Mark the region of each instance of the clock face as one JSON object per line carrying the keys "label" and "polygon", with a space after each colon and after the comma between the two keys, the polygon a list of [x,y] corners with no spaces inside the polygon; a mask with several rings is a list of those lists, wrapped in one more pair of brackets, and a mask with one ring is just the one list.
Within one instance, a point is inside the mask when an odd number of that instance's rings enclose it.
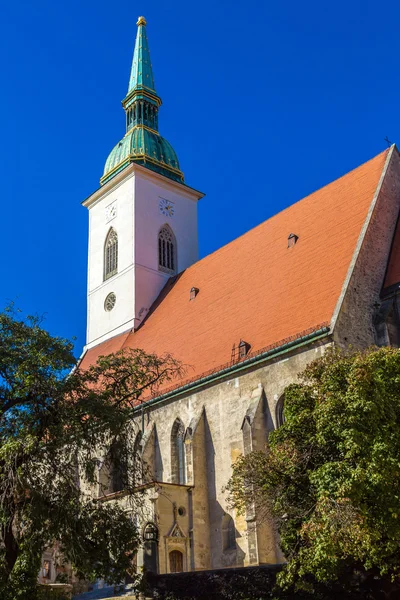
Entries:
{"label": "clock face", "polygon": [[172,217],[174,214],[174,210],[175,212],[174,206],[172,202],[162,198],[159,201],[159,209],[161,213],[165,216]]}
{"label": "clock face", "polygon": [[117,211],[117,207],[115,201],[114,203],[107,206],[105,210],[106,220],[106,222],[108,222],[114,218],[116,217]]}

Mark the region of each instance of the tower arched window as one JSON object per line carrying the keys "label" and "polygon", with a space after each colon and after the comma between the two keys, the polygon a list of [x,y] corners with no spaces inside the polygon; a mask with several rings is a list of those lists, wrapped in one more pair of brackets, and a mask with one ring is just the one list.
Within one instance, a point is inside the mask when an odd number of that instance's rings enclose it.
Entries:
{"label": "tower arched window", "polygon": [[159,270],[172,274],[175,274],[176,270],[176,257],[177,253],[176,240],[171,228],[166,223],[160,230],[158,236],[158,256]]}
{"label": "tower arched window", "polygon": [[112,227],[108,233],[105,243],[104,254],[104,280],[105,280],[116,274],[118,270],[118,237],[116,232]]}
{"label": "tower arched window", "polygon": [[178,417],[173,424],[171,435],[171,483],[184,484],[186,483],[186,468],[185,459],[184,436],[184,426]]}

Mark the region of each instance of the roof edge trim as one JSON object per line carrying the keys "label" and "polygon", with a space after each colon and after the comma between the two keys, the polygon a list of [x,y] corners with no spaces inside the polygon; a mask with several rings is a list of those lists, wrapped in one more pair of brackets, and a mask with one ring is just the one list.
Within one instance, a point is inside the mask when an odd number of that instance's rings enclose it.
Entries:
{"label": "roof edge trim", "polygon": [[373,215],[382,186],[388,170],[391,159],[396,148],[397,147],[393,143],[388,152],[382,172],[373,197],[365,220],[358,238],[356,246],[342,288],[341,293],[335,307],[330,324],[331,331],[333,332],[337,322],[354,270],[370,223]]}
{"label": "roof edge trim", "polygon": [[297,348],[304,346],[310,342],[318,341],[326,337],[331,333],[329,326],[324,326],[314,331],[268,350],[252,356],[247,359],[204,376],[164,393],[154,398],[147,400],[143,400],[141,404],[133,408],[133,414],[138,413],[146,406],[152,406],[166,400],[182,394],[193,389],[195,389],[224,377],[228,374],[238,372],[250,367],[254,364],[262,363]]}

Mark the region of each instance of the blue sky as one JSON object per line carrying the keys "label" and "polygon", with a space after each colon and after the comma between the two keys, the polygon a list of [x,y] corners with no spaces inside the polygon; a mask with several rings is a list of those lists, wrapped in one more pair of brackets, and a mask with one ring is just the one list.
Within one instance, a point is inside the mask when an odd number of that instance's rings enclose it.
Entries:
{"label": "blue sky", "polygon": [[384,138],[400,143],[398,31],[400,5],[393,0],[386,0],[384,10],[376,1],[296,2],[205,0],[201,2],[154,0],[147,2],[106,2],[102,0],[71,0],[61,3],[45,0],[3,3],[0,30],[1,74],[0,114],[1,124],[0,162],[3,253],[0,302],[3,306],[12,299],[25,312],[46,315],[46,325],[54,335],[77,336],[76,353],[80,353],[85,337],[86,303],[87,212],[79,203],[97,188],[107,154],[124,133],[124,115],[120,102],[126,94],[138,15],[145,15],[157,91],[164,101],[160,113],[160,131],[175,147],[188,184],[207,193],[199,208],[200,255],[206,255],[297,200],[367,160],[387,147]]}

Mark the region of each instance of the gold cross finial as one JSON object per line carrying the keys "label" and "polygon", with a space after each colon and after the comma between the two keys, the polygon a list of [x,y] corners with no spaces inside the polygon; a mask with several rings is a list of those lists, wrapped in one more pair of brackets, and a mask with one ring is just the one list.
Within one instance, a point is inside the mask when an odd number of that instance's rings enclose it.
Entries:
{"label": "gold cross finial", "polygon": [[140,16],[138,17],[137,26],[142,25],[146,25],[146,19],[142,16]]}

